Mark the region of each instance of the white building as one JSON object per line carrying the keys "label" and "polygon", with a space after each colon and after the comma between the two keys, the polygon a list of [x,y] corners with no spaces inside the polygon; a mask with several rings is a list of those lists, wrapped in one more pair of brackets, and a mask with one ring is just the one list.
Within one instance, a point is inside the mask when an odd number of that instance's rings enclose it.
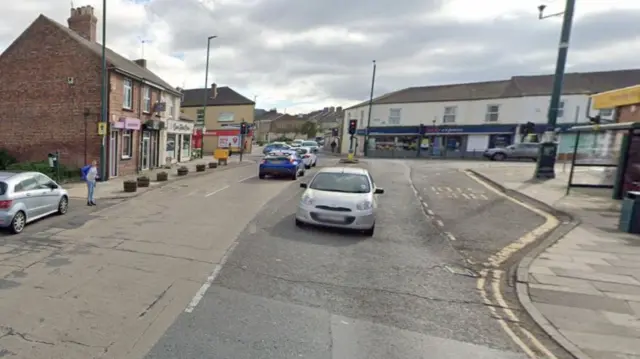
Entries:
{"label": "white building", "polygon": [[[182,99],[181,97],[166,93],[164,99],[166,103],[166,110],[163,115],[166,125],[164,132],[164,140],[161,145],[164,150],[163,164],[172,164],[191,160],[191,138],[193,134],[195,125],[194,120],[181,113],[180,106]],[[187,149],[182,145],[186,143],[189,144]]]}
{"label": "white building", "polygon": [[[372,103],[369,151],[402,150],[414,152],[418,147],[442,149],[453,152],[479,153],[488,148],[506,145],[520,141],[520,125],[530,122],[536,124],[536,132],[542,133],[546,128],[547,116],[553,79],[552,75],[536,76],[514,76],[510,80],[409,88],[377,97]],[[577,123],[584,124],[589,122],[588,116],[601,115],[604,120],[614,120],[613,110],[596,110],[591,107],[590,95],[600,92],[640,83],[640,69],[604,72],[566,74],[556,127],[561,131]],[[343,133],[348,133],[349,120],[358,120],[358,129],[354,144],[357,153],[362,154],[364,147],[364,134],[367,127],[369,105],[368,101],[345,110]],[[347,152],[351,139],[344,135],[341,146],[341,152]],[[419,133],[423,124],[424,134]]]}

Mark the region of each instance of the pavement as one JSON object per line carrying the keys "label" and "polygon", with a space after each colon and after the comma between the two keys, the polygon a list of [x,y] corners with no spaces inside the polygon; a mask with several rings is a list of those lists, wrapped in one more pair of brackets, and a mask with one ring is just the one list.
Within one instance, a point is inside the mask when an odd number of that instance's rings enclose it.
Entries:
{"label": "pavement", "polygon": [[[223,358],[246,359],[273,358],[384,358],[527,358],[528,354],[503,329],[506,306],[490,302],[485,298],[485,288],[477,289],[480,276],[473,263],[481,263],[514,239],[513,235],[533,230],[541,220],[536,214],[500,197],[455,168],[438,168],[426,162],[393,160],[365,160],[356,165],[369,168],[377,185],[386,190],[380,197],[380,210],[374,238],[365,238],[335,231],[295,227],[293,216],[301,191],[292,186],[270,201],[254,218],[239,236],[235,247],[225,262],[213,272],[197,296],[196,305],[187,308],[147,354],[146,359],[185,358]],[[495,216],[509,214],[518,218],[502,227],[495,225]],[[438,187],[450,187],[436,193],[431,188],[437,177]],[[448,197],[444,193],[462,193],[457,197]]]}
{"label": "pavement", "polygon": [[[518,191],[562,211],[569,213],[578,221],[569,232],[560,239],[552,239],[539,248],[537,255],[527,259],[518,278],[525,287],[521,298],[530,313],[543,328],[577,358],[609,359],[640,358],[640,236],[622,233],[617,230],[620,203],[610,199],[610,190],[592,190],[572,189],[569,195],[564,196],[568,173],[557,170],[557,178],[543,183],[528,182],[534,170],[532,165],[529,171],[484,168],[475,170],[506,188]],[[583,177],[596,175],[593,173],[584,173]]]}
{"label": "pavement", "polygon": [[[104,182],[97,183],[94,194],[95,200],[110,199],[125,199],[137,196],[165,185],[172,181],[185,179],[187,177],[204,175],[209,172],[227,170],[239,166],[247,166],[254,165],[257,157],[257,150],[254,148],[254,153],[245,155],[241,163],[238,155],[233,155],[229,160],[227,165],[222,165],[215,169],[206,168],[205,172],[196,172],[196,166],[200,164],[208,165],[211,162],[218,162],[211,156],[205,156],[201,159],[195,159],[188,162],[171,165],[170,168],[164,168],[152,169],[140,172],[138,175],[117,177]],[[82,199],[86,200],[87,194],[87,188],[84,182],[62,184],[68,192],[70,198]],[[135,180],[140,176],[146,176],[151,179],[150,186],[145,188],[138,188],[136,192],[124,192],[123,183],[128,180]],[[156,181],[156,175],[161,172],[168,172],[168,181],[162,182]],[[189,170],[188,176],[177,176],[177,169],[183,166],[187,167]]]}

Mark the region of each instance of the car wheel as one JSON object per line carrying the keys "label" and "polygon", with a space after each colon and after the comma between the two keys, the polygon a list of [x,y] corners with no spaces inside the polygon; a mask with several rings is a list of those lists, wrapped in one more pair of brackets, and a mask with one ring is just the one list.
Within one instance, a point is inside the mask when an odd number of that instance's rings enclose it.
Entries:
{"label": "car wheel", "polygon": [[312,167],[316,167],[317,161],[314,161],[312,165]]}
{"label": "car wheel", "polygon": [[300,173],[300,175],[301,177],[305,175],[306,171],[303,169]]}
{"label": "car wheel", "polygon": [[293,181],[297,180],[298,175],[297,171],[293,173],[291,177],[291,180],[295,180]]}
{"label": "car wheel", "polygon": [[363,231],[363,235],[367,237],[372,237],[374,234],[375,229],[375,225],[368,229]]}
{"label": "car wheel", "polygon": [[65,196],[64,196],[60,199],[58,207],[58,214],[63,215],[67,213],[69,204],[68,202],[68,198]]}
{"label": "car wheel", "polygon": [[298,219],[296,217],[295,221],[295,225],[298,227],[300,227],[304,226],[304,223]]}
{"label": "car wheel", "polygon": [[312,166],[310,165],[305,165],[305,169],[311,169]]}
{"label": "car wheel", "polygon": [[265,179],[265,174],[261,173],[260,172],[258,176],[259,178],[260,179]]}
{"label": "car wheel", "polygon": [[495,161],[501,161],[505,160],[506,156],[505,155],[501,153],[497,153],[492,156],[491,159]]}
{"label": "car wheel", "polygon": [[11,223],[10,229],[13,234],[18,234],[22,232],[26,224],[26,216],[24,212],[20,211],[19,210],[14,216]]}

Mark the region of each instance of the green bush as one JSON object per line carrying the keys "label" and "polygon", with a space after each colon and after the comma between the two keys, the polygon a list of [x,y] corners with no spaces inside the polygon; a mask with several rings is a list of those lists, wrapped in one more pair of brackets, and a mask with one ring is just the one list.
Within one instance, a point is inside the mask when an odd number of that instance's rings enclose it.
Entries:
{"label": "green bush", "polygon": [[258,141],[256,142],[258,146],[263,146],[265,145],[265,141]]}
{"label": "green bush", "polygon": [[16,163],[17,163],[17,161],[15,157],[11,156],[7,150],[5,149],[0,149],[0,170],[5,170],[10,166]]}
{"label": "green bush", "polygon": [[59,174],[60,178],[59,179],[60,181],[67,180],[65,181],[80,179],[81,175],[81,171],[77,168],[67,167],[61,164],[58,173],[55,168],[50,168],[48,161],[42,161],[40,162],[30,162],[14,163],[6,167],[6,170],[13,171],[28,172],[26,171],[35,172],[39,172],[44,174],[54,179]]}

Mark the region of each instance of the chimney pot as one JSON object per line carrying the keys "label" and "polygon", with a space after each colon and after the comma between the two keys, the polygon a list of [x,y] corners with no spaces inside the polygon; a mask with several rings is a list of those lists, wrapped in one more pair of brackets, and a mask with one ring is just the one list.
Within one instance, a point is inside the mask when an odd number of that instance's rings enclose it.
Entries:
{"label": "chimney pot", "polygon": [[139,66],[145,68],[147,67],[147,60],[145,59],[138,59],[133,61]]}
{"label": "chimney pot", "polygon": [[85,6],[77,8],[72,8],[70,12],[70,16],[68,19],[68,25],[70,29],[91,42],[95,42],[97,38],[97,19],[94,14],[94,8],[91,6]]}

